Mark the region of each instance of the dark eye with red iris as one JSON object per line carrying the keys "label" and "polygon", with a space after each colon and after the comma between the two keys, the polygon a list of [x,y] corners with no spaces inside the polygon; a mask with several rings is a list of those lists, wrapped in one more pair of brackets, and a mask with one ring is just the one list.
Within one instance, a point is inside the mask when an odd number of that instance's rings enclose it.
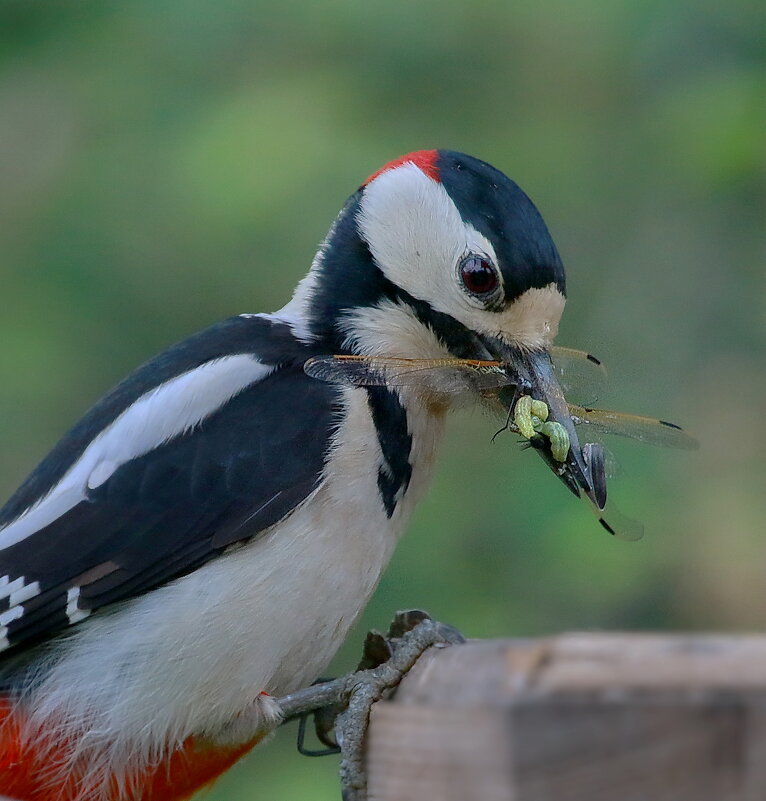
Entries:
{"label": "dark eye with red iris", "polygon": [[496,270],[490,261],[479,256],[472,256],[465,257],[460,265],[459,272],[462,283],[469,292],[476,295],[487,295],[493,293],[499,285],[499,279]]}

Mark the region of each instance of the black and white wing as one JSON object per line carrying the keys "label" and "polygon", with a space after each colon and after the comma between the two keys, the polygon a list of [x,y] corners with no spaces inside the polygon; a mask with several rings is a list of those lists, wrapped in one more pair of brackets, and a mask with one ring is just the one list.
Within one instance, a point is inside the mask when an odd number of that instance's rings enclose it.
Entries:
{"label": "black and white wing", "polygon": [[0,650],[45,637],[82,619],[101,606],[142,593],[198,567],[235,542],[247,539],[282,519],[318,486],[337,416],[337,388],[306,376],[301,366],[307,355],[286,324],[261,316],[241,316],[224,321],[167,350],[135,372],[106,396],[68,433],[0,511]]}

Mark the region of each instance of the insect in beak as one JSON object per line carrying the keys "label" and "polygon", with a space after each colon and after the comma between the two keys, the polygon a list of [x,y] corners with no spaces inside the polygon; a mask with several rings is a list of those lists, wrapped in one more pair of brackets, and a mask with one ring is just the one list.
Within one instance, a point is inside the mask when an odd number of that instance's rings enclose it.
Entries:
{"label": "insect in beak", "polygon": [[[593,389],[593,367],[597,370],[596,379],[605,377],[600,360],[585,352],[553,346],[548,350],[531,350],[509,345],[497,337],[478,336],[473,358],[448,357],[424,359],[389,356],[328,355],[312,357],[303,366],[307,374],[320,380],[356,387],[385,386],[411,390],[430,398],[447,398],[464,395],[480,399],[484,406],[505,420],[504,429],[521,435],[576,497],[584,497],[603,528],[612,535],[629,540],[639,539],[643,533],[643,524],[622,515],[611,502],[607,510],[607,476],[605,452],[601,444],[589,438],[606,434],[627,437],[644,443],[688,449],[697,447],[697,442],[676,425],[659,419],[576,405],[569,402],[564,392],[574,388],[571,380],[577,377],[578,365],[588,367],[587,390]],[[578,427],[584,441],[577,434]]]}
{"label": "insect in beak", "polygon": [[606,481],[602,451],[590,443],[581,446],[563,391],[557,378],[548,350],[530,350],[510,345],[496,339],[484,339],[484,344],[497,359],[507,365],[512,374],[513,385],[502,389],[499,394],[499,400],[508,409],[508,424],[530,442],[550,468],[577,497],[584,493],[599,510],[606,506]]}

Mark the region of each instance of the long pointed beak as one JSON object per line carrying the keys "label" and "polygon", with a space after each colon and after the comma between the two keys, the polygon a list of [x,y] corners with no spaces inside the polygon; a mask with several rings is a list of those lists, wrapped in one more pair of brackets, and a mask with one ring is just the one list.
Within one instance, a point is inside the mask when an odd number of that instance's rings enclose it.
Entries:
{"label": "long pointed beak", "polygon": [[[606,483],[597,466],[588,463],[596,461],[589,458],[591,450],[589,445],[581,446],[565,397],[556,376],[550,355],[546,350],[531,351],[508,345],[497,339],[483,341],[485,345],[501,360],[508,365],[518,381],[516,389],[508,391],[502,399],[510,411],[520,395],[530,395],[533,399],[542,401],[547,405],[549,412],[548,420],[560,424],[568,434],[570,447],[564,462],[553,457],[549,441],[542,436],[534,437],[530,442],[555,474],[560,478],[578,498],[582,490],[600,510],[606,504]],[[593,475],[591,467],[596,468],[599,475]]]}

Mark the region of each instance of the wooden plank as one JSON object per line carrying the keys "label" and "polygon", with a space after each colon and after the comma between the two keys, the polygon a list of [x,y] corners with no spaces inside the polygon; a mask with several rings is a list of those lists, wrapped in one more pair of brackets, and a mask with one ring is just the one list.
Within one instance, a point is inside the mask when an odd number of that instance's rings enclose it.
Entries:
{"label": "wooden plank", "polygon": [[766,797],[766,636],[579,634],[541,640],[476,642],[428,653],[403,682],[394,699],[375,706],[369,732],[368,765],[372,801],[624,801],[764,801]]}
{"label": "wooden plank", "polygon": [[[434,798],[449,801],[469,801],[480,798],[487,801],[512,801],[510,767],[507,760],[505,723],[502,716],[487,708],[473,709],[379,703],[374,710],[374,722],[370,730],[370,751],[375,757],[368,763],[370,801],[394,800],[399,801],[429,801]],[[466,736],[470,736],[470,748],[466,749]],[[481,787],[481,796],[473,794]]]}

